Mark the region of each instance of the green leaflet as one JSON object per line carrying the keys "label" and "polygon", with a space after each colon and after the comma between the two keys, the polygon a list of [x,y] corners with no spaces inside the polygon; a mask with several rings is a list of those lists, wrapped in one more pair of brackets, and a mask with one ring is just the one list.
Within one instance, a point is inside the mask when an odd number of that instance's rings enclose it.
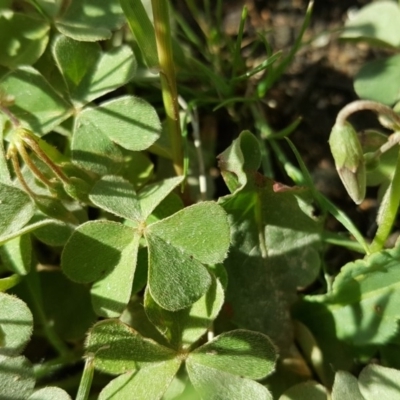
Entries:
{"label": "green leaflet", "polygon": [[223,371],[212,368],[193,362],[189,360],[186,365],[190,380],[202,399],[213,400],[247,400],[251,399],[264,400],[272,400],[272,396],[266,387],[254,381],[227,373]]}
{"label": "green leaflet", "polygon": [[15,68],[20,65],[32,65],[37,61],[44,51],[49,39],[49,31],[50,27],[48,22],[34,16],[19,13],[8,10],[0,11],[0,36],[2,39],[2,44],[0,48],[0,64],[11,69]]}
{"label": "green leaflet", "polygon": [[19,230],[29,221],[32,216],[34,211],[34,207],[32,202],[27,194],[18,188],[0,183],[0,243],[2,238],[7,236]]}
{"label": "green leaflet", "polygon": [[[289,308],[296,299],[297,287],[309,285],[317,276],[320,264],[319,250],[321,223],[312,216],[311,195],[307,189],[286,187],[263,176],[257,172],[261,160],[259,145],[255,137],[249,132],[243,132],[224,153],[219,156],[219,164],[224,178],[234,192],[218,201],[228,214],[232,229],[232,245],[227,259],[224,264],[228,272],[229,282],[227,293],[227,300],[233,308],[233,321],[240,327],[259,331],[269,335],[282,351],[286,351],[292,339],[292,325],[290,319]],[[264,310],[268,304],[268,313]]]}
{"label": "green leaflet", "polygon": [[3,76],[0,82],[0,90],[15,98],[14,104],[9,107],[10,111],[28,128],[40,136],[44,135],[50,131],[71,115],[71,106],[55,91],[38,71],[31,67],[24,66],[16,69]]}
{"label": "green leaflet", "polygon": [[111,381],[102,391],[99,396],[99,400],[111,400],[128,399],[134,394],[136,400],[146,400],[150,399],[155,400],[161,399],[168,388],[171,382],[178,370],[182,361],[176,358],[174,359],[152,364],[144,368],[139,369],[137,372],[133,371],[128,372]]}
{"label": "green leaflet", "polygon": [[124,17],[118,0],[72,0],[62,17],[57,17],[56,28],[65,35],[77,40],[90,42],[108,39],[111,37],[112,31],[121,27],[124,22]]}
{"label": "green leaflet", "polygon": [[133,329],[119,321],[115,320],[107,320],[97,323],[90,331],[86,343],[86,352],[95,354],[95,367],[104,372],[111,374],[122,374],[129,371],[132,371],[162,362],[174,359],[176,355],[176,352],[158,344],[150,339],[144,338]]}
{"label": "green leaflet", "polygon": [[176,349],[189,347],[204,335],[214,319],[216,318],[223,304],[224,298],[224,291],[219,281],[212,277],[212,283],[207,293],[194,303],[191,307],[174,312],[168,311],[160,307],[151,296],[149,290],[146,290],[144,304],[146,314],[152,323],[156,326],[160,333],[164,335],[172,347]]}
{"label": "green leaflet", "polygon": [[385,46],[389,46],[400,47],[400,39],[397,32],[397,27],[400,23],[400,6],[395,2],[387,0],[369,4],[361,8],[354,18],[350,20],[346,23],[345,28],[341,35],[341,38],[346,39],[360,39],[368,41],[374,44],[379,44]]}
{"label": "green leaflet", "polygon": [[0,356],[3,355],[11,356],[18,355],[24,348],[29,341],[33,330],[33,318],[29,309],[25,303],[16,297],[4,293],[0,293]]}
{"label": "green leaflet", "polygon": [[332,391],[332,400],[365,400],[388,399],[397,399],[400,393],[400,372],[394,369],[388,368],[378,365],[371,364],[364,368],[359,375],[358,379],[349,373],[344,371],[337,371]]}
{"label": "green leaflet", "polygon": [[10,357],[0,354],[0,380],[1,394],[2,398],[9,400],[25,400],[32,394],[35,383],[33,368],[28,359],[22,356]]}
{"label": "green leaflet", "polygon": [[132,50],[127,46],[122,46],[110,50],[106,52],[102,52],[100,45],[97,43],[80,42],[64,36],[59,36],[55,41],[53,48],[53,56],[68,88],[69,94],[72,101],[77,107],[81,107],[85,104],[127,83],[133,76],[136,70],[136,61]]}

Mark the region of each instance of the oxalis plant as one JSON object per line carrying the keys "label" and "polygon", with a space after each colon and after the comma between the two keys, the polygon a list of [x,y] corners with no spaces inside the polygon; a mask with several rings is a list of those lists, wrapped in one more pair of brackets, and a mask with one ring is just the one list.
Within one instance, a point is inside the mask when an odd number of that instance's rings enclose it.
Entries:
{"label": "oxalis plant", "polygon": [[[3,43],[0,49],[0,119],[2,136],[0,153],[0,399],[106,399],[222,399],[227,400],[319,398],[333,400],[395,398],[399,395],[398,279],[399,247],[384,249],[399,207],[398,134],[400,117],[389,107],[372,101],[360,101],[346,106],[339,114],[330,139],[332,153],[345,188],[356,204],[363,202],[367,186],[380,185],[380,205],[375,239],[367,241],[348,217],[317,190],[304,163],[288,135],[298,126],[298,120],[281,132],[273,132],[262,115],[259,101],[290,64],[311,17],[311,2],[297,41],[288,54],[274,53],[265,42],[266,61],[248,71],[240,51],[247,10],[243,10],[237,42],[229,42],[218,29],[206,27],[212,13],[209,1],[203,16],[193,1],[186,3],[204,31],[209,50],[225,40],[234,60],[229,81],[208,65],[183,54],[170,29],[174,17],[193,45],[200,43],[194,32],[166,1],[151,1],[152,20],[141,1],[7,1],[0,3],[0,30]],[[189,183],[195,169],[187,127],[191,124],[198,152],[196,101],[234,112],[233,104],[246,105],[255,121],[255,134],[244,130],[218,158],[218,166],[230,193],[216,201],[207,200],[199,179],[200,194],[195,196]],[[371,130],[358,135],[348,121],[350,114],[366,108],[375,111],[392,136]],[[206,90],[192,103],[179,99],[175,70],[193,71]],[[365,257],[345,265],[335,277],[324,260],[324,250],[331,246],[349,249]],[[273,151],[296,186],[286,186],[265,175],[270,169],[267,155]],[[163,105],[158,109],[135,94],[135,84],[143,89],[143,82],[155,84]],[[248,78],[264,72],[251,98],[236,96]],[[341,223],[348,233],[340,234],[326,231],[324,222],[329,213]],[[318,289],[301,298],[297,292],[318,280]],[[299,166],[293,165],[282,149],[282,142],[293,152]],[[198,170],[204,169],[202,157],[198,157]],[[209,52],[205,58],[212,61],[216,53]],[[223,3],[217,1],[216,9],[219,14]]]}

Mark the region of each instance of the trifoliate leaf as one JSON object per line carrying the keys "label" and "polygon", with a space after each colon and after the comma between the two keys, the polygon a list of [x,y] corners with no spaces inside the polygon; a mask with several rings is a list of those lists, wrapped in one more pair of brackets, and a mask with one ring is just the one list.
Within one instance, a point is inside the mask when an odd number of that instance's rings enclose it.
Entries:
{"label": "trifoliate leaf", "polygon": [[0,293],[0,355],[6,355],[10,356],[19,354],[24,348],[30,339],[33,328],[33,317],[27,305],[21,300],[16,297],[4,293]]}
{"label": "trifoliate leaf", "polygon": [[151,322],[156,326],[160,333],[165,336],[173,348],[179,349],[180,347],[186,348],[190,346],[204,335],[214,319],[216,318],[222,306],[224,299],[224,291],[219,281],[214,278],[208,292],[190,307],[185,309],[174,312],[168,311],[160,307],[151,296],[147,289],[145,296],[144,305],[146,313]]}
{"label": "trifoliate leaf", "polygon": [[135,400],[156,400],[161,399],[171,383],[181,364],[181,360],[177,359],[173,359],[167,361],[153,364],[140,369],[137,371],[131,371],[126,373],[111,381],[101,392],[99,396],[99,400],[111,400],[128,399],[134,394]]}
{"label": "trifoliate leaf", "polygon": [[144,338],[134,330],[128,326],[117,320],[105,320],[96,324],[90,331],[86,343],[86,352],[91,353],[95,355],[95,368],[104,372],[112,374],[121,374],[130,371],[134,371],[141,368],[145,368],[150,365],[174,359],[177,355],[174,351],[158,344],[152,340]]}
{"label": "trifoliate leaf", "polygon": [[[130,228],[116,222],[99,220],[101,221],[91,221],[81,225],[74,231],[67,243],[63,251],[61,258],[61,264],[63,271],[71,280],[81,283],[89,283],[105,277],[121,264],[130,263],[130,250],[129,246],[133,239],[133,230]],[[132,268],[135,266],[131,264]]]}

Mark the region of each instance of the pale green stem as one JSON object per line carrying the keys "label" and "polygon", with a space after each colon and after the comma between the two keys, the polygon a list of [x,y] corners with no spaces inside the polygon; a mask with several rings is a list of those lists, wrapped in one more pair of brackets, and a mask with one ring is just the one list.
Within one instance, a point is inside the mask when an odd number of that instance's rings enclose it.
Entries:
{"label": "pale green stem", "polygon": [[92,383],[94,372],[94,356],[93,354],[89,354],[86,358],[84,370],[82,376],[79,387],[78,392],[76,396],[76,400],[86,400],[88,399]]}
{"label": "pale green stem", "polygon": [[346,120],[350,117],[350,115],[356,112],[367,110],[373,111],[381,115],[388,117],[400,126],[400,115],[395,112],[394,110],[387,106],[373,101],[363,100],[357,100],[346,105],[338,114],[336,120],[336,124],[341,126],[345,125]]}
{"label": "pale green stem", "polygon": [[171,39],[171,31],[169,17],[169,2],[164,0],[152,0],[152,5],[159,63],[160,71],[160,77],[162,89],[162,94],[166,116],[167,128],[170,140],[172,153],[173,165],[177,175],[183,175],[183,159],[182,136],[179,117],[178,96],[174,63],[173,58]]}

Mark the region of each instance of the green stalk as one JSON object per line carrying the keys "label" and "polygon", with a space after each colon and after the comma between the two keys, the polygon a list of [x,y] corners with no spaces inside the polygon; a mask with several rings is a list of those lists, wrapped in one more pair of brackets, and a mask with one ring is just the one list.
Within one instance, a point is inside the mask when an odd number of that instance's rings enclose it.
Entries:
{"label": "green stalk", "polygon": [[94,356],[95,355],[91,354],[87,356],[84,369],[80,383],[77,395],[76,396],[76,400],[86,400],[88,399],[92,383],[94,372]]}
{"label": "green stalk", "polygon": [[399,154],[396,166],[392,180],[385,194],[380,207],[377,220],[378,224],[378,229],[370,248],[371,252],[379,252],[384,246],[386,241],[390,234],[393,225],[396,218],[398,209],[400,204],[400,152]]}
{"label": "green stalk", "polygon": [[164,0],[152,0],[152,4],[154,23],[158,54],[160,71],[160,76],[164,106],[166,114],[166,123],[171,145],[172,157],[173,165],[177,175],[183,175],[183,160],[182,137],[179,117],[178,96],[172,50],[171,35],[171,30],[169,16],[168,2]]}

